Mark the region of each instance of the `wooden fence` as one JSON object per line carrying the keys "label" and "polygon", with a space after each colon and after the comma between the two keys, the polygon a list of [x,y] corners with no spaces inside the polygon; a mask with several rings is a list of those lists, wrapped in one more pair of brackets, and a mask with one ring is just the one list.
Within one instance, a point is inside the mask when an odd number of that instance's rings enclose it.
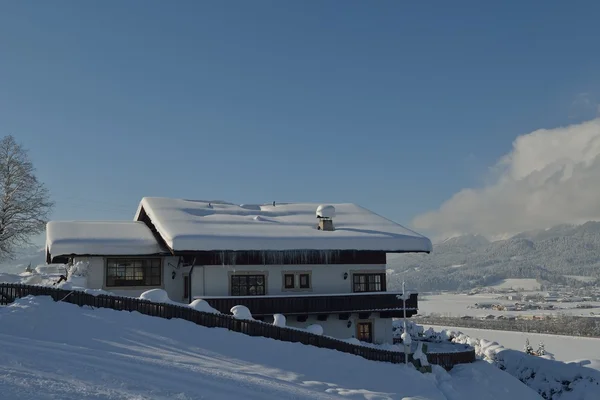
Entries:
{"label": "wooden fence", "polygon": [[[15,299],[25,297],[29,295],[38,296],[50,296],[55,301],[60,301],[78,305],[99,308],[106,308],[122,311],[136,311],[146,315],[168,319],[175,318],[183,319],[205,327],[218,327],[252,336],[260,336],[288,342],[295,342],[357,355],[369,360],[393,363],[404,363],[404,352],[391,351],[351,344],[328,336],[320,336],[307,332],[283,327],[279,327],[259,321],[239,320],[230,315],[201,312],[184,305],[157,303],[136,298],[107,295],[93,295],[78,291],[73,291],[49,287],[6,283],[0,283],[0,305],[6,305],[12,303]],[[427,354],[430,363],[442,366],[446,369],[451,369],[455,364],[475,362],[475,350],[471,350],[466,352],[437,354],[432,352]]]}

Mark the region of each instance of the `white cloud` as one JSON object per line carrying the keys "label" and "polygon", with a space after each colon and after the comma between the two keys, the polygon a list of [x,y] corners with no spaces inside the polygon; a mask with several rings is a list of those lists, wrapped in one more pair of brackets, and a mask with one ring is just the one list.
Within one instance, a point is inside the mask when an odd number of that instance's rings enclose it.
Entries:
{"label": "white cloud", "polygon": [[480,233],[491,238],[502,237],[527,230],[545,228],[562,223],[576,223],[600,219],[600,117],[590,121],[559,128],[538,130],[519,137],[514,141],[512,151],[501,159],[494,169],[499,170],[493,181],[484,187],[475,189],[463,189],[448,200],[437,210],[417,216],[413,222],[416,228],[436,233],[441,237],[473,233]]}

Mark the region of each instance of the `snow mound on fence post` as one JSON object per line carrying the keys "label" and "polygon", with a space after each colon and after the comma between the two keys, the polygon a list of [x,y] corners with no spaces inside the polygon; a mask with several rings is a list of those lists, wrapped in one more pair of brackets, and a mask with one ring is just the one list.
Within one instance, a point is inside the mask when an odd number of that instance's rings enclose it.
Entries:
{"label": "snow mound on fence post", "polygon": [[248,320],[254,320],[250,311],[246,306],[241,305],[237,305],[233,307],[232,307],[230,311],[233,315],[233,317],[237,319]]}
{"label": "snow mound on fence post", "polygon": [[274,317],[273,315],[274,320],[273,325],[280,327],[286,327],[286,318],[284,315],[280,314],[274,314]]}
{"label": "snow mound on fence post", "polygon": [[307,331],[310,333],[321,336],[323,335],[323,328],[321,325],[317,324],[313,324],[306,327],[306,331]]}
{"label": "snow mound on fence post", "polygon": [[140,299],[147,300],[153,302],[160,303],[173,304],[177,304],[170,299],[166,291],[162,289],[152,289],[142,293],[139,297]]}
{"label": "snow mound on fence post", "polygon": [[202,312],[217,314],[220,314],[220,312],[212,307],[208,302],[202,299],[196,299],[189,304],[189,307],[197,311]]}
{"label": "snow mound on fence post", "polygon": [[424,353],[422,349],[423,345],[423,342],[419,342],[416,350],[413,354],[413,359],[418,360],[419,360],[422,367],[426,367],[430,365],[429,364],[426,354]]}

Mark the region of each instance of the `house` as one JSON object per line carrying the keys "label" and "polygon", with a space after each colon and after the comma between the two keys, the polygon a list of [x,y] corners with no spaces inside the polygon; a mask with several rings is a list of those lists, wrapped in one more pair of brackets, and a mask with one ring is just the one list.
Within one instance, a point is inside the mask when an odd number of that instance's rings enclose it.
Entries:
{"label": "house", "polygon": [[[324,205],[300,203],[275,203],[259,205],[237,205],[220,201],[202,201],[147,197],[140,202],[134,221],[50,221],[47,227],[47,263],[87,263],[87,287],[101,289],[127,296],[138,296],[148,289],[163,288],[172,300],[185,303],[202,298],[219,311],[226,313],[235,305],[247,306],[255,319],[272,322],[274,313],[286,315],[288,326],[303,327],[317,323],[323,326],[324,334],[340,338],[354,337],[367,342],[392,343],[392,317],[402,317],[402,301],[397,293],[388,292],[386,278],[386,253],[430,252],[432,247],[429,239],[355,204]],[[406,302],[407,318],[417,313],[417,295],[412,293]]]}

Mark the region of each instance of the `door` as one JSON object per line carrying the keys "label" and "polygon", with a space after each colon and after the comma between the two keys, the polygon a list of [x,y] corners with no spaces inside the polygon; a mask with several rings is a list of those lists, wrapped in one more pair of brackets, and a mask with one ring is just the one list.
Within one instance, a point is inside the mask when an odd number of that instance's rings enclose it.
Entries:
{"label": "door", "polygon": [[373,339],[372,324],[371,322],[358,322],[357,325],[357,339],[364,342],[372,343]]}

